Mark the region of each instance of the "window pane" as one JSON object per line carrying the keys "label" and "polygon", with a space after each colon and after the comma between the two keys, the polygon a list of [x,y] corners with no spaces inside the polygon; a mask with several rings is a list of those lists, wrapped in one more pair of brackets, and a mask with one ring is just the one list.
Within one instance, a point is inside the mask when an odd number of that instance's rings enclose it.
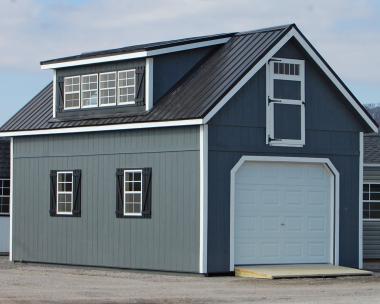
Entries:
{"label": "window pane", "polygon": [[134,212],[136,213],[140,213],[141,211],[141,205],[139,204],[134,204]]}
{"label": "window pane", "polygon": [[363,186],[363,190],[364,192],[368,192],[369,190],[369,184],[364,184]]}
{"label": "window pane", "polygon": [[380,184],[371,184],[370,187],[370,191],[373,192],[380,192]]}
{"label": "window pane", "polygon": [[375,193],[371,192],[370,195],[370,199],[373,200],[380,200],[380,193]]}
{"label": "window pane", "polygon": [[133,204],[126,204],[125,210],[126,208],[126,213],[133,213]]}
{"label": "window pane", "polygon": [[363,193],[363,200],[369,200],[369,193]]}

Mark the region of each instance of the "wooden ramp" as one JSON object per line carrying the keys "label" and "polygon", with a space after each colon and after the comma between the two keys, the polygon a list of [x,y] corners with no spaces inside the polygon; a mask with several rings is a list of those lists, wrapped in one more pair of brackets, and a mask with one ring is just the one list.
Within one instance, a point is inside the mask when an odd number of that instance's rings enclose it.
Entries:
{"label": "wooden ramp", "polygon": [[235,266],[235,276],[265,279],[297,278],[327,277],[356,276],[367,276],[372,275],[372,272],[368,271],[345,267],[326,264],[296,264],[292,265],[268,265],[246,266]]}

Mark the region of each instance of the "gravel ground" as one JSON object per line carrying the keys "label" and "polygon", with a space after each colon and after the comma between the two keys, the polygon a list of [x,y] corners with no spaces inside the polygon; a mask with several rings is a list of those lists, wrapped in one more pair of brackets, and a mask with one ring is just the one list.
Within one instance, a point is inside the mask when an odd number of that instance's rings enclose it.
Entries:
{"label": "gravel ground", "polygon": [[32,264],[15,264],[8,262],[6,257],[0,257],[0,304],[17,303],[145,303],[180,303],[283,303],[342,303],[346,304],[355,303],[380,303],[380,273],[370,277],[356,277],[332,279],[309,279],[267,280],[247,279],[232,277],[213,277],[209,278],[200,276],[161,274],[155,273],[72,267],[51,266]]}

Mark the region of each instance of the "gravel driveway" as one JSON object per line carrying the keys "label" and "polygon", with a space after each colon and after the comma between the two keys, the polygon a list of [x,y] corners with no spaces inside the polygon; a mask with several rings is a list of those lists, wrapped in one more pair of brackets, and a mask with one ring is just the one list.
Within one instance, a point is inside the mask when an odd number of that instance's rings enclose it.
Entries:
{"label": "gravel driveway", "polygon": [[31,264],[15,264],[8,262],[5,257],[0,257],[0,304],[13,303],[180,303],[325,303],[372,303],[380,303],[380,274],[369,277],[341,278],[337,279],[311,279],[267,280],[247,279],[231,277],[216,277],[208,278],[200,276],[160,274],[154,273],[72,267],[51,266]]}

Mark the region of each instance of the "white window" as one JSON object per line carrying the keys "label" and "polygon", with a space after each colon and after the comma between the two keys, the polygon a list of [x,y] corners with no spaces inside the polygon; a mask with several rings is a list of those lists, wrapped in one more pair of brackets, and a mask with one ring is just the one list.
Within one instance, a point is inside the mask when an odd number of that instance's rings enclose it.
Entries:
{"label": "white window", "polygon": [[118,103],[122,105],[125,104],[133,104],[135,103],[136,79],[136,74],[135,69],[131,69],[133,70],[119,71],[118,74]]}
{"label": "white window", "polygon": [[10,197],[10,179],[0,179],[0,215],[9,215]]}
{"label": "white window", "polygon": [[142,213],[142,170],[125,170],[124,173],[124,215],[141,215]]}
{"label": "white window", "polygon": [[266,118],[266,143],[272,146],[279,146],[302,147],[305,143],[305,95],[304,60],[273,58],[267,63],[267,96],[266,107],[267,111]]}
{"label": "white window", "polygon": [[364,183],[363,188],[363,219],[366,220],[380,220],[380,183]]}
{"label": "white window", "polygon": [[97,74],[94,74],[90,75],[83,75],[81,78],[81,100],[82,108],[88,108],[97,107],[98,105],[98,76]]}
{"label": "white window", "polygon": [[99,74],[100,106],[105,106],[116,105],[116,72],[110,72],[108,73],[103,73]]}
{"label": "white window", "polygon": [[66,214],[70,215],[72,214],[73,204],[73,172],[71,171],[60,171],[62,172],[57,172],[57,214]]}
{"label": "white window", "polygon": [[72,77],[65,77],[64,80],[64,109],[67,110],[72,109],[76,109],[80,108],[80,76],[74,76]]}

